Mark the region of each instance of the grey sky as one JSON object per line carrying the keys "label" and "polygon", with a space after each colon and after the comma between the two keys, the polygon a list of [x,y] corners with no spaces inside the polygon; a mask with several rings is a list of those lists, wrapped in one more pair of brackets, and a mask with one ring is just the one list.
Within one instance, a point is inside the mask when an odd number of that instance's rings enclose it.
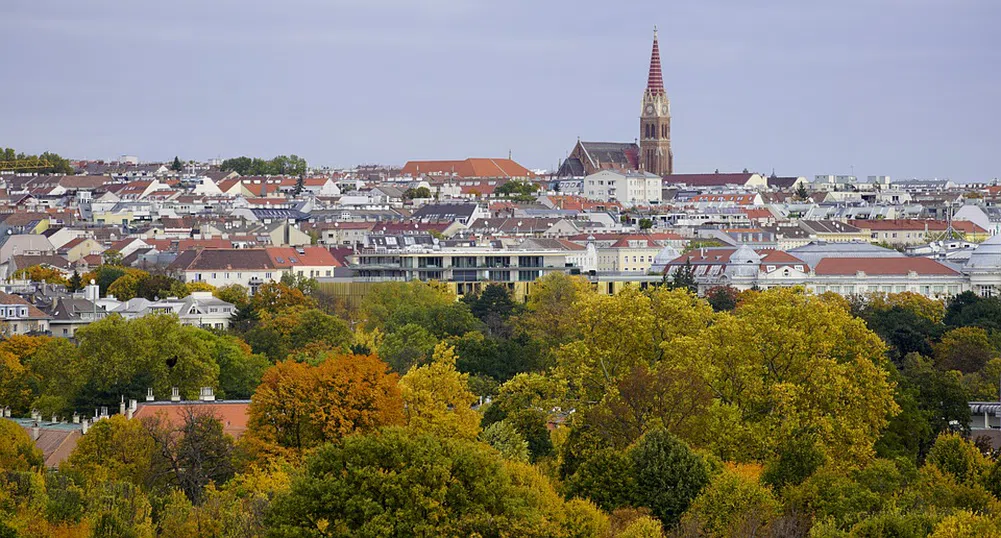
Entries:
{"label": "grey sky", "polygon": [[591,0],[288,0],[267,2],[256,0],[3,0],[0,4],[0,104],[0,145],[36,153],[47,149],[72,157],[105,159],[133,153],[144,160],[297,153],[313,163],[343,166],[374,162],[402,164],[405,160],[508,155],[530,167],[554,167],[578,139],[628,141],[637,137],[640,98],[645,82],[653,24],[659,26],[666,87],[672,102],[675,161],[678,172],[750,169],[784,174],[855,173],[982,180],[1001,176],[1001,109],[997,102],[1001,81],[1001,3],[997,0],[761,0],[698,0],[599,2]]}

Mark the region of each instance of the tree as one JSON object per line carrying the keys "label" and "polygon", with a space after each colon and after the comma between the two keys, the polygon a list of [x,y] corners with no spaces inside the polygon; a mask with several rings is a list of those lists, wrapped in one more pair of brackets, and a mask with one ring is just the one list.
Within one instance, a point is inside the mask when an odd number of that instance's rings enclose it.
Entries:
{"label": "tree", "polygon": [[725,471],[715,476],[706,488],[694,500],[684,516],[684,521],[698,527],[707,536],[756,536],[765,532],[769,524],[779,513],[779,504],[768,489],[745,477],[729,471]]}
{"label": "tree", "polygon": [[217,288],[213,291],[213,295],[220,300],[233,304],[238,308],[246,307],[250,303],[249,295],[249,291],[246,287],[236,284],[222,286]]}
{"label": "tree", "polygon": [[661,427],[647,433],[629,453],[635,474],[634,505],[647,507],[667,528],[675,526],[691,503],[709,482],[708,470],[702,458],[694,453],[681,441]]}
{"label": "tree", "polygon": [[17,279],[26,279],[35,282],[51,284],[68,285],[69,281],[65,278],[59,270],[52,267],[40,265],[34,265],[19,270],[14,273],[13,277]]}
{"label": "tree", "polygon": [[987,331],[978,327],[960,327],[946,332],[939,343],[933,346],[936,366],[944,370],[957,370],[963,373],[976,373],[983,369],[990,360],[998,356],[997,352],[991,344]]}
{"label": "tree", "polygon": [[172,315],[149,315],[129,321],[113,315],[80,328],[76,333],[81,356],[81,374],[85,380],[76,404],[81,406],[102,405],[116,405],[121,397],[138,399],[146,395],[147,388],[152,388],[155,394],[169,394],[172,387],[178,387],[182,397],[193,397],[198,394],[201,387],[216,387],[219,369],[205,340],[201,337],[203,330],[181,325],[177,317]]}
{"label": "tree", "polygon": [[90,428],[87,434],[79,439],[73,451],[60,468],[64,472],[77,474],[85,478],[93,485],[110,482],[123,481],[148,490],[161,486],[154,471],[157,450],[153,440],[149,437],[140,421],[128,419],[124,416],[116,414],[107,419],[96,421]]}
{"label": "tree", "polygon": [[1001,297],[980,297],[969,290],[952,298],[947,306],[944,322],[948,327],[979,327],[984,329],[997,331],[1001,329]]}
{"label": "tree", "polygon": [[809,194],[804,183],[800,183],[796,191],[796,195],[799,200],[804,201],[809,198]]}
{"label": "tree", "polygon": [[525,312],[519,316],[518,325],[534,339],[541,342],[544,350],[554,350],[564,343],[571,341],[578,329],[576,302],[586,296],[594,294],[586,279],[567,275],[561,272],[554,272],[546,275],[535,283],[525,305]]}
{"label": "tree", "polygon": [[298,306],[285,308],[274,313],[267,309],[262,312],[257,326],[243,336],[255,353],[265,354],[272,362],[284,360],[295,352],[310,351],[314,348],[322,351],[347,350],[353,339],[351,332],[346,323],[339,318],[328,315],[317,309]]}
{"label": "tree", "polygon": [[261,355],[252,353],[250,346],[238,338],[231,336],[217,336],[207,332],[203,332],[199,334],[209,347],[211,355],[219,367],[219,389],[216,396],[226,399],[249,399],[260,382],[262,375],[271,365],[267,358]]}
{"label": "tree", "polygon": [[67,291],[74,292],[83,290],[84,284],[82,280],[81,276],[77,270],[74,271],[67,284]]}
{"label": "tree", "polygon": [[178,156],[175,156],[175,157],[171,165],[170,169],[176,172],[180,172],[183,171],[183,165],[180,160]]}
{"label": "tree", "polygon": [[528,444],[515,427],[506,421],[501,420],[486,427],[480,434],[479,439],[488,444],[499,452],[506,458],[515,461],[527,462],[529,458]]}
{"label": "tree", "polygon": [[408,426],[415,430],[434,434],[441,437],[448,437],[452,436],[469,439],[476,439],[480,428],[480,414],[471,407],[476,401],[476,397],[467,387],[468,374],[459,373],[455,368],[456,360],[454,348],[444,343],[439,343],[434,350],[431,363],[413,368],[400,379],[400,389],[404,401]]}
{"label": "tree", "polygon": [[873,446],[888,418],[898,412],[888,374],[881,366],[885,348],[880,339],[841,307],[795,289],[773,288],[744,301],[732,314],[718,313],[713,324],[693,338],[677,338],[664,348],[665,361],[684,365],[701,374],[714,398],[706,417],[711,435],[695,442],[711,448],[718,457],[735,460],[766,459],[773,454],[780,439],[803,437],[815,438],[824,454],[851,464],[863,463],[873,456]]}
{"label": "tree", "polygon": [[123,258],[122,254],[118,250],[112,249],[107,249],[102,254],[103,264],[110,266],[121,266],[123,262]]}
{"label": "tree", "polygon": [[604,510],[609,511],[633,504],[636,488],[636,478],[632,460],[627,452],[612,448],[605,448],[589,452],[576,470],[564,483],[565,495],[570,498],[577,497],[588,498]]}
{"label": "tree", "polygon": [[376,435],[361,435],[345,438],[342,443],[323,446],[308,458],[302,475],[293,481],[290,493],[277,498],[272,509],[275,535],[287,536],[353,535],[364,536],[561,536],[565,505],[545,479],[530,467],[505,460],[495,451],[480,443],[457,439],[441,439],[409,429],[389,428]]}
{"label": "tree", "polygon": [[40,449],[36,447],[34,442],[23,428],[15,422],[8,420],[0,420],[0,468],[7,472],[21,472],[42,469],[44,462],[43,455]]}
{"label": "tree", "polygon": [[403,423],[403,403],[397,383],[398,375],[388,372],[386,364],[371,355],[332,355],[317,367],[291,361],[281,362],[266,371],[253,397],[249,408],[248,437],[256,448],[266,453],[275,453],[297,457],[305,450],[313,448],[326,442],[338,440],[354,432],[369,432],[383,426]]}
{"label": "tree", "polygon": [[174,426],[160,416],[143,419],[143,428],[155,447],[154,473],[165,478],[166,483],[181,490],[193,502],[198,503],[204,498],[205,488],[210,483],[223,484],[234,475],[233,455],[234,451],[233,439],[223,432],[223,425],[214,415],[191,408],[183,410],[183,422]]}
{"label": "tree", "polygon": [[251,297],[250,304],[254,311],[259,313],[266,312],[275,314],[284,309],[295,307],[304,307],[311,308],[315,307],[315,302],[298,288],[279,282],[269,282],[260,286],[255,294]]}
{"label": "tree", "polygon": [[432,192],[426,187],[423,186],[415,188],[412,187],[407,189],[404,193],[404,199],[408,200],[421,199],[428,199],[432,197]]}
{"label": "tree", "polygon": [[377,352],[396,372],[407,373],[413,366],[423,364],[430,358],[432,350],[438,342],[437,338],[420,325],[411,322],[384,336]]}
{"label": "tree", "polygon": [[735,309],[739,300],[739,292],[731,286],[716,286],[706,290],[706,299],[712,307],[714,311],[731,311]]}
{"label": "tree", "polygon": [[470,294],[463,296],[462,301],[469,306],[471,313],[477,318],[486,323],[489,328],[497,329],[515,313],[516,306],[508,289],[500,284],[488,284],[480,294]]}
{"label": "tree", "polygon": [[951,475],[960,483],[971,483],[979,480],[984,473],[988,471],[990,463],[973,444],[956,434],[946,433],[940,435],[929,452],[926,462],[935,465],[942,471]]}
{"label": "tree", "polygon": [[697,292],[698,287],[694,268],[691,263],[691,258],[687,257],[684,265],[683,265],[674,270],[668,285],[671,289],[681,289],[688,290],[694,293]]}
{"label": "tree", "polygon": [[644,218],[639,220],[639,226],[640,230],[644,230],[644,231],[652,229],[654,224],[651,219]]}

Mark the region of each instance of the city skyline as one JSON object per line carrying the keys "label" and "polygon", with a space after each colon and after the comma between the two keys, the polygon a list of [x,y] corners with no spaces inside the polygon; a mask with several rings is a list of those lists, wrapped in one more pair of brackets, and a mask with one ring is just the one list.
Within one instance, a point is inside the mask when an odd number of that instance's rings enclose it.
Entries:
{"label": "city skyline", "polygon": [[299,154],[315,165],[347,166],[370,162],[401,165],[407,160],[508,156],[532,168],[555,168],[576,140],[634,140],[654,24],[659,27],[665,87],[672,104],[676,169],[680,173],[741,170],[812,176],[821,173],[950,178],[959,181],[988,181],[1001,175],[1001,158],[996,151],[1001,113],[993,98],[1001,47],[988,25],[1001,14],[1001,7],[990,1],[846,2],[833,6],[806,6],[783,0],[761,9],[730,1],[664,7],[652,2],[638,2],[629,10],[602,10],[587,2],[538,5],[515,1],[499,11],[482,2],[318,2],[303,0],[277,5],[229,2],[137,6],[116,2],[13,2],[0,7],[0,43],[15,54],[2,61],[6,72],[19,74],[0,89],[7,110],[0,124],[0,144],[31,153],[50,150],[72,158],[107,159],[130,153],[146,160]]}

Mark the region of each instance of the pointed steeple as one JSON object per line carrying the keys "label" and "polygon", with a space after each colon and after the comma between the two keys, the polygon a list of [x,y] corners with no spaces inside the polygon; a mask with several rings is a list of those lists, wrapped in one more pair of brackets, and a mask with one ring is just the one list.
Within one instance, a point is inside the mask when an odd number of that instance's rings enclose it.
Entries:
{"label": "pointed steeple", "polygon": [[656,26],[654,29],[654,35],[647,86],[646,90],[649,94],[656,95],[663,95],[665,92],[663,80],[657,32]]}

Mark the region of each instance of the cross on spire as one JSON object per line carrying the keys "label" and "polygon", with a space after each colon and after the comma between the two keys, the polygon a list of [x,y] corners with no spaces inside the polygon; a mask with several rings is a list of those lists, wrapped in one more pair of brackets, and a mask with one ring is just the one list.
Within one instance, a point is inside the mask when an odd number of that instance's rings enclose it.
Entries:
{"label": "cross on spire", "polygon": [[661,95],[665,93],[662,72],[658,40],[657,29],[655,25],[654,30],[654,35],[647,86],[646,91],[651,94],[656,95]]}

